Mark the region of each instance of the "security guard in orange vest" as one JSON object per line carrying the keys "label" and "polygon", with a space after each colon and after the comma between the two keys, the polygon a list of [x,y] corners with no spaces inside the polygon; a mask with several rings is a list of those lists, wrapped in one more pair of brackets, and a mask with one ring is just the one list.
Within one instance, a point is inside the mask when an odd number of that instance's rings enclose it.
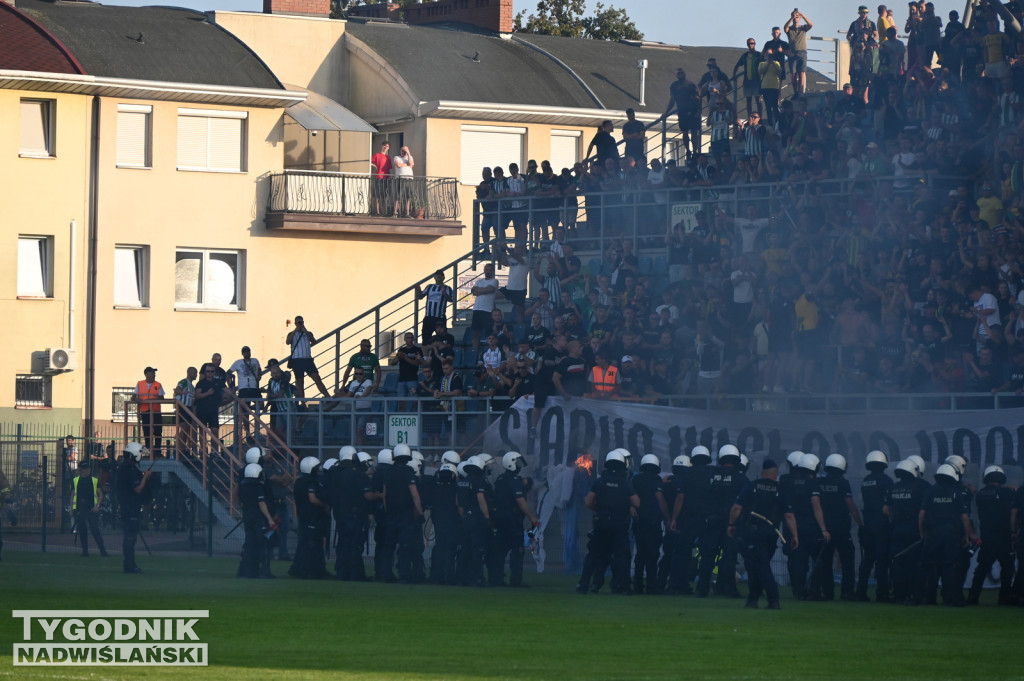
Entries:
{"label": "security guard in orange vest", "polygon": [[164,399],[165,395],[162,385],[156,381],[156,369],[147,365],[144,371],[145,379],[138,382],[135,388],[132,400],[138,404],[138,414],[148,449],[155,453],[159,453],[162,431],[162,423],[161,406],[158,400]]}
{"label": "security guard in orange vest", "polygon": [[589,381],[591,389],[586,397],[597,399],[608,399],[615,393],[618,381],[618,368],[610,364],[606,351],[599,351],[595,357],[596,363],[591,370]]}
{"label": "security guard in orange vest", "polygon": [[100,530],[99,521],[99,508],[103,498],[103,493],[99,486],[99,482],[97,478],[91,476],[91,469],[89,460],[84,460],[78,464],[78,476],[73,479],[72,510],[81,543],[81,556],[85,557],[89,556],[89,533],[91,532],[100,551],[100,555],[104,557],[108,556]]}

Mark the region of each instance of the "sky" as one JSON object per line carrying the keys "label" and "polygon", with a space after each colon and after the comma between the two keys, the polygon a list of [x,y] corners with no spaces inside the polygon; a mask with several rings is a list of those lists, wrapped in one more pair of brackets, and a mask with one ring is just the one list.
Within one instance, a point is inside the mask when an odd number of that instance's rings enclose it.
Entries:
{"label": "sky", "polygon": [[[604,4],[625,9],[648,40],[684,45],[734,46],[744,48],[746,38],[753,36],[761,43],[769,39],[771,26],[783,26],[793,8],[766,0],[604,0]],[[826,38],[842,38],[851,22],[857,17],[858,2],[837,2],[833,0],[819,0],[808,2],[793,0],[798,8],[809,17],[813,25],[811,35]],[[262,0],[100,0],[103,4],[136,6],[163,4],[206,10],[262,11]],[[944,22],[949,10],[956,9],[963,15],[965,3],[940,1],[936,2],[936,10]],[[887,3],[894,9],[897,28],[901,29],[907,17],[906,2]],[[523,10],[535,11],[536,0],[515,0],[514,9],[517,13]],[[878,2],[867,2],[874,21]],[[593,8],[596,0],[588,0],[588,7]]]}

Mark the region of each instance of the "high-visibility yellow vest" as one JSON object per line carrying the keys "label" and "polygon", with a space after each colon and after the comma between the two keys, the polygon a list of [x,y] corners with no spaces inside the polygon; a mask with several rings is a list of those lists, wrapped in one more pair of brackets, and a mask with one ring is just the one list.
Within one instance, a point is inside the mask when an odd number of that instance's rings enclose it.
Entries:
{"label": "high-visibility yellow vest", "polygon": [[[78,484],[82,477],[76,475],[73,479],[72,508],[72,511],[75,511],[77,506],[77,490]],[[97,492],[98,488],[98,478],[90,476],[88,479],[92,482],[94,503],[98,500]]]}

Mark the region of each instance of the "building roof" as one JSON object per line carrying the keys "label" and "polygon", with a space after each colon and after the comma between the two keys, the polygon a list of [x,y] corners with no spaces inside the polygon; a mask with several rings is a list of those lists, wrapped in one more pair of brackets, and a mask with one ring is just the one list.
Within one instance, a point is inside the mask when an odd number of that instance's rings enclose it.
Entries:
{"label": "building roof", "polygon": [[[224,29],[209,22],[204,14],[190,10],[162,7],[135,7],[107,6],[89,2],[17,0],[16,7],[53,35],[82,66],[86,74],[113,78],[270,89],[284,88],[265,64],[244,44]],[[15,68],[1,64],[0,68]]]}
{"label": "building roof", "polygon": [[0,43],[0,69],[6,69],[68,74],[80,74],[84,72],[81,66],[56,38],[26,15],[5,2],[0,2],[0,35],[4,36]]}

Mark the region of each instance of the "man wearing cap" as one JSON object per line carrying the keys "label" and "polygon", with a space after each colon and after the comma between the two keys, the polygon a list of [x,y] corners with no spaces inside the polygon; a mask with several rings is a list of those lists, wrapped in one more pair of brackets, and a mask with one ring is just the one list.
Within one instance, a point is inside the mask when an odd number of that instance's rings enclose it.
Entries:
{"label": "man wearing cap", "polygon": [[132,401],[138,404],[138,416],[148,448],[155,453],[159,453],[160,444],[162,433],[162,421],[160,400],[164,399],[165,393],[161,384],[156,381],[156,369],[148,365],[144,370],[145,379],[137,383],[133,392]]}
{"label": "man wearing cap", "polygon": [[81,543],[81,556],[89,557],[89,536],[91,531],[101,554],[104,558],[108,556],[100,530],[99,519],[99,508],[103,498],[103,493],[98,484],[98,479],[91,475],[91,466],[89,460],[83,460],[78,465],[78,476],[73,480],[72,503],[72,510]]}
{"label": "man wearing cap", "polygon": [[[260,399],[261,395],[259,384],[261,373],[261,366],[259,360],[251,356],[251,350],[249,346],[242,346],[241,351],[242,357],[234,362],[230,367],[228,372],[237,376],[235,383],[237,387],[237,396],[252,408],[252,400]],[[247,436],[250,429],[249,418],[244,418],[241,423]]]}
{"label": "man wearing cap", "polygon": [[878,34],[874,22],[870,20],[868,6],[861,5],[858,9],[858,18],[851,23],[847,33],[847,39],[851,46],[855,46],[856,44],[866,42],[870,39],[878,42]]}
{"label": "man wearing cap", "polygon": [[736,499],[730,511],[727,534],[732,538],[739,537],[741,550],[750,578],[750,587],[746,607],[757,608],[760,595],[764,591],[768,601],[768,609],[779,609],[779,592],[771,567],[771,560],[777,548],[777,539],[781,536],[780,527],[784,519],[789,530],[790,548],[795,550],[799,544],[796,522],[792,509],[780,491],[778,480],[778,466],[771,458],[763,460],[761,478],[748,482]]}

